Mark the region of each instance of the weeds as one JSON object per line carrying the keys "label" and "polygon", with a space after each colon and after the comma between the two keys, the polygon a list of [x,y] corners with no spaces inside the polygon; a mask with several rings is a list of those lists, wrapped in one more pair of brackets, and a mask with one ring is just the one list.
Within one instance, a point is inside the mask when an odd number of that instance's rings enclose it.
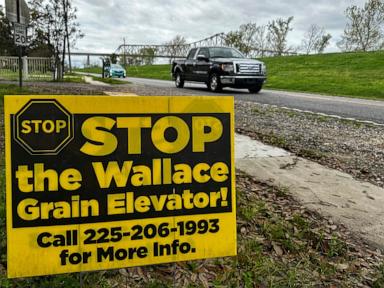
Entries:
{"label": "weeds", "polygon": [[324,153],[322,153],[319,151],[314,149],[310,149],[308,148],[306,149],[302,149],[298,151],[297,155],[301,157],[317,160],[321,159],[325,157]]}
{"label": "weeds", "polygon": [[255,106],[252,110],[252,113],[255,114],[262,115],[266,115],[267,113],[268,112],[260,108],[256,107]]}
{"label": "weeds", "polygon": [[263,135],[262,138],[263,138],[262,141],[266,141],[267,143],[271,145],[276,146],[283,148],[285,148],[289,145],[288,144],[285,138],[281,136],[276,135],[271,133],[272,134],[267,135]]}
{"label": "weeds", "polygon": [[329,241],[327,255],[329,257],[345,256],[347,252],[347,248],[345,243],[340,240],[337,236],[333,235],[331,239]]}
{"label": "weeds", "polygon": [[382,264],[381,264],[378,270],[376,277],[376,279],[373,284],[373,288],[380,288],[384,287],[384,263]]}

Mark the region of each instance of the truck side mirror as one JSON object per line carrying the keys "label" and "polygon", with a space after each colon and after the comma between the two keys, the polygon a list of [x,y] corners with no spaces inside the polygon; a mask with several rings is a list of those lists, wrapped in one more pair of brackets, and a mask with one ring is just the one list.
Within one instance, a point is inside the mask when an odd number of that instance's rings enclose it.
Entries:
{"label": "truck side mirror", "polygon": [[197,58],[198,61],[204,61],[208,62],[208,57],[207,57],[204,55],[198,55]]}

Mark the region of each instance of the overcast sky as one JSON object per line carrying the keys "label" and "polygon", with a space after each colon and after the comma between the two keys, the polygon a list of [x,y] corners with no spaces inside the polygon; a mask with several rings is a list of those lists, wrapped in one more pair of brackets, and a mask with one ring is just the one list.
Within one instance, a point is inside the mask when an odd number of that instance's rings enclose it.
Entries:
{"label": "overcast sky", "polygon": [[[317,24],[324,27],[333,37],[328,51],[337,51],[336,44],[345,26],[346,21],[344,10],[352,4],[362,6],[366,0],[224,0],[196,0],[192,1],[180,0],[73,0],[74,5],[78,8],[78,20],[85,35],[83,39],[79,40],[74,50],[92,52],[114,52],[122,42],[124,37],[127,44],[160,44],[171,39],[178,34],[183,36],[190,42],[202,39],[217,33],[235,30],[242,24],[250,22],[255,22],[260,25],[276,18],[294,16],[293,29],[289,36],[290,45],[299,45],[305,32],[311,24]],[[0,4],[4,5],[4,0],[0,0]]]}

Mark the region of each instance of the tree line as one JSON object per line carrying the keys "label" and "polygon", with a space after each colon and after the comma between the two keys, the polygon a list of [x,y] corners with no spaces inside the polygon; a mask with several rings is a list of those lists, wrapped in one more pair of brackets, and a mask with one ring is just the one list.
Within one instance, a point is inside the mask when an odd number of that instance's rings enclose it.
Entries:
{"label": "tree line", "polygon": [[[259,25],[253,22],[243,24],[236,30],[226,33],[223,40],[225,45],[234,47],[247,56],[253,56],[280,55],[294,53],[312,54],[313,53],[323,53],[325,49],[329,46],[332,35],[325,30],[325,28],[317,24],[310,24],[304,34],[300,46],[289,45],[288,40],[288,35],[293,29],[294,16],[285,18],[279,18],[271,21],[264,25]],[[346,19],[346,25],[340,40],[336,43],[339,49],[344,52],[355,51],[365,51],[380,50],[384,48],[384,0],[369,0],[361,7],[355,5],[349,6],[344,12]],[[177,55],[177,52],[187,43],[184,37],[179,35],[164,44],[170,46],[169,51],[170,55]]]}

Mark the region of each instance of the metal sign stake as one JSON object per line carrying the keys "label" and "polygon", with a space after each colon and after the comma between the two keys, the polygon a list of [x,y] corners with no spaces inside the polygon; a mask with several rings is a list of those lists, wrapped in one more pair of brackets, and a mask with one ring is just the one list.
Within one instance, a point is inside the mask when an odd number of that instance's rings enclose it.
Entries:
{"label": "metal sign stake", "polygon": [[[22,46],[19,46],[18,52],[19,62],[19,87],[22,88],[23,84],[22,79],[23,75],[22,74],[23,65],[22,60]],[[15,0],[17,1],[17,23],[20,23],[20,4],[19,0]]]}

